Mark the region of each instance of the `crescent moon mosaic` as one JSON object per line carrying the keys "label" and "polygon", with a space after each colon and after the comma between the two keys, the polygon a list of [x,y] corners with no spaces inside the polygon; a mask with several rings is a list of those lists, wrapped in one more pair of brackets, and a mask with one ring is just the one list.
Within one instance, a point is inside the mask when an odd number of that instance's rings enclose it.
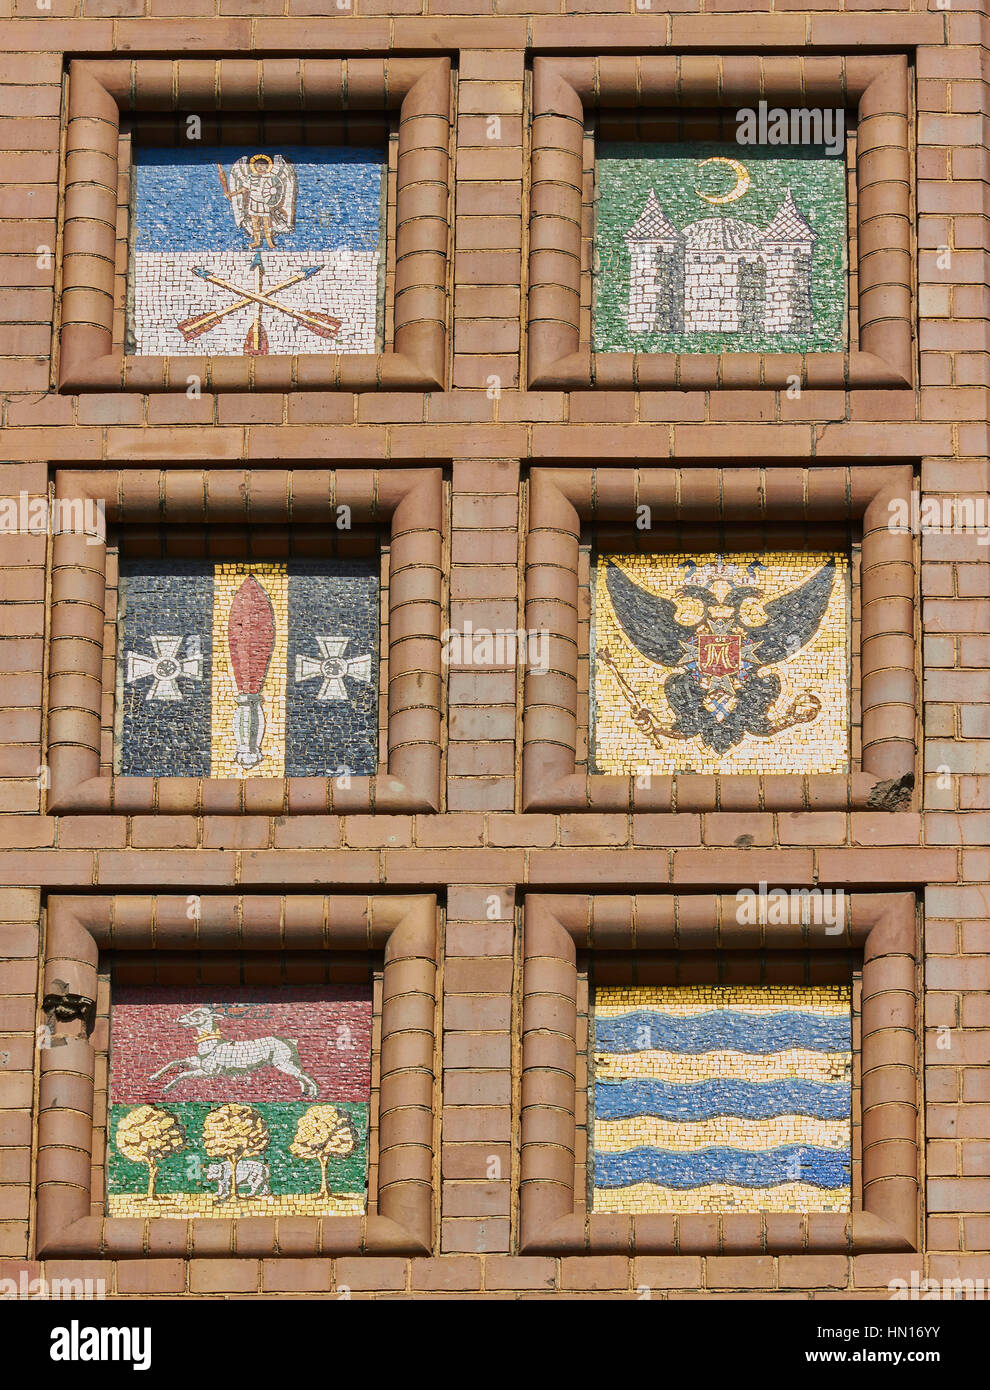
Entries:
{"label": "crescent moon mosaic", "polygon": [[722,205],[734,202],[743,197],[750,187],[751,179],[750,173],[740,161],[720,156],[713,156],[700,162],[698,166],[699,171],[709,165],[723,165],[735,175],[738,183],[724,195],[705,194],[695,187],[697,196],[711,205]]}

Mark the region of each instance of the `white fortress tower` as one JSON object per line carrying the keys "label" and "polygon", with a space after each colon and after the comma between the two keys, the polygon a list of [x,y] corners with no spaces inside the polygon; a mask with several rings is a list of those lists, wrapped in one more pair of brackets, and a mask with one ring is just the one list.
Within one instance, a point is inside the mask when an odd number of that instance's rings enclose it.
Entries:
{"label": "white fortress tower", "polygon": [[701,219],[677,232],[663,210],[653,189],[641,214],[625,236],[631,259],[628,325],[631,332],[807,333],[812,327],[811,264],[815,235],[796,206],[790,191],[769,227],[762,231],[753,223],[716,216]]}
{"label": "white fortress tower", "polygon": [[683,301],[684,247],[683,238],[663,212],[655,192],[651,189],[644,209],[624,238],[630,253],[631,265],[628,323],[631,332],[667,331],[678,332],[683,328]]}

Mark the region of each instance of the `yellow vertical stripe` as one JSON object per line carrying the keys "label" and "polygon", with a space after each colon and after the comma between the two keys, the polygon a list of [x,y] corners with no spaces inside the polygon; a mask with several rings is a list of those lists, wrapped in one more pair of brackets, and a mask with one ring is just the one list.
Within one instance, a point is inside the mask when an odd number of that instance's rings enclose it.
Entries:
{"label": "yellow vertical stripe", "polygon": [[[241,778],[249,776],[280,777],[285,773],[287,651],[288,643],[288,577],[286,564],[266,562],[257,564],[225,563],[216,565],[214,576],[213,649],[211,701],[212,727],[211,776]],[[236,762],[236,743],[233,729],[237,692],[227,640],[228,620],[234,597],[249,573],[264,588],[272,604],[275,623],[275,643],[262,691],[265,729],[261,747],[262,759],[254,768],[246,769]]]}

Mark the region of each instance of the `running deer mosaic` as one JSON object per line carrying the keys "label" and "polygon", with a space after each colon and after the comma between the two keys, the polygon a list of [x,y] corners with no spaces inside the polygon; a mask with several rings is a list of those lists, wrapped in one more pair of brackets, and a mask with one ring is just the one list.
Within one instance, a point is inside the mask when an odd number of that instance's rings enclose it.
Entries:
{"label": "running deer mosaic", "polygon": [[368,985],[253,987],[116,987],[112,994],[108,1179],[108,1215],[137,1218],[275,1215],[355,1215],[366,1209],[371,1068],[372,988]]}
{"label": "running deer mosaic", "polygon": [[383,324],[385,157],[383,150],[352,146],[268,148],[220,146],[191,150],[136,147],[134,160],[131,271],[128,302],[128,350],[137,355],[254,355],[309,353],[373,353],[380,350]]}

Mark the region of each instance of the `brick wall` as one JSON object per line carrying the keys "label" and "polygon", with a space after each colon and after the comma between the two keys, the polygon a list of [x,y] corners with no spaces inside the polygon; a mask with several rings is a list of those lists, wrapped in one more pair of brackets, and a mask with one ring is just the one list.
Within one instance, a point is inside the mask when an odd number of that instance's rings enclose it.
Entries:
{"label": "brick wall", "polygon": [[[901,811],[774,809],[712,800],[678,812],[524,812],[521,781],[523,678],[514,667],[446,671],[441,811],[434,814],[197,815],[133,814],[121,803],[108,814],[45,814],[52,543],[43,536],[3,535],[0,568],[0,1273],[104,1278],[113,1293],[288,1293],[553,1295],[631,1293],[643,1285],[672,1300],[747,1291],[793,1297],[886,1296],[890,1278],[990,1278],[990,683],[990,565],[974,536],[926,534],[919,539],[924,695],[918,800]],[[0,495],[45,497],[57,468],[265,467],[273,459],[330,468],[443,465],[451,486],[444,555],[450,627],[515,627],[521,620],[529,467],[672,466],[706,475],[706,465],[767,468],[911,463],[926,495],[988,498],[987,19],[979,3],[782,4],[684,0],[662,12],[620,0],[357,0],[344,12],[330,0],[66,0],[39,12],[30,0],[0,3],[0,228]],[[924,911],[923,1240],[917,1253],[700,1253],[520,1253],[521,905],[525,892],[655,892],[760,881],[918,893]],[[58,892],[314,891],[436,891],[445,909],[442,963],[442,1082],[432,1250],[416,1257],[353,1254],[180,1257],[148,1247],[131,1259],[36,1259],[34,1193],[39,1167],[39,975],[47,895]],[[447,389],[205,393],[59,392],[51,353],[59,280],[60,151],[65,135],[64,75],[70,58],[295,58],[316,48],[334,56],[448,55],[454,64],[453,240],[448,275]],[[909,55],[916,145],[916,356],[913,386],[848,390],[810,385],[795,399],[775,389],[527,389],[526,300],[533,56],[680,53],[862,54],[880,49]]]}

